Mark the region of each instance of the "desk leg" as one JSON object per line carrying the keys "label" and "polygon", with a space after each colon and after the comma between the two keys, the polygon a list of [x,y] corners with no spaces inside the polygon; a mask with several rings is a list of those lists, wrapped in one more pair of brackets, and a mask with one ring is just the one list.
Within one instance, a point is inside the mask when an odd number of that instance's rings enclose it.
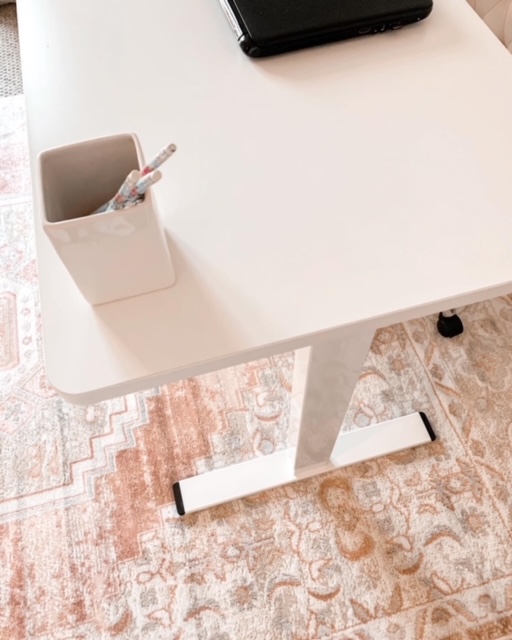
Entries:
{"label": "desk leg", "polygon": [[292,403],[297,409],[295,417],[299,425],[297,443],[295,447],[192,477],[175,483],[173,487],[178,513],[182,515],[204,509],[322,473],[430,442],[436,437],[424,413],[417,413],[348,432],[340,432],[340,428],[371,343],[374,332],[350,335],[296,351]]}

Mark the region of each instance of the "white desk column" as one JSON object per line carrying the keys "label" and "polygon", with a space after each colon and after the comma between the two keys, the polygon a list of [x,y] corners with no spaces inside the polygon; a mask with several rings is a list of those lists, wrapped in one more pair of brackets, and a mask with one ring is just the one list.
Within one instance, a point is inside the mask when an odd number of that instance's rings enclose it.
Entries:
{"label": "white desk column", "polygon": [[415,413],[379,424],[347,432],[339,432],[373,337],[373,332],[348,333],[343,337],[296,351],[292,398],[291,423],[299,422],[297,445],[291,448],[202,474],[176,482],[173,487],[178,513],[182,515],[290,483],[309,477],[430,442],[435,439],[435,435],[424,413]]}
{"label": "white desk column", "polygon": [[373,339],[374,330],[345,335],[340,339],[328,341],[296,352],[292,397],[302,405],[295,460],[295,469],[298,473],[307,467],[328,462],[339,434],[341,425]]}

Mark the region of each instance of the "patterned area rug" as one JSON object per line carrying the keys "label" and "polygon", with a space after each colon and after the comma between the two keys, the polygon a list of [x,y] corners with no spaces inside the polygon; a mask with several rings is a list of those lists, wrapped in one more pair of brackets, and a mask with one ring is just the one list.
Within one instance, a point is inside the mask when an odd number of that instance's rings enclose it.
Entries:
{"label": "patterned area rug", "polygon": [[286,354],[91,406],[75,407],[61,400],[45,380],[41,348],[41,328],[22,97],[0,99],[0,629],[1,640],[194,640],[307,640],[325,638],[341,640],[484,640],[512,637],[512,410],[512,298],[502,298],[464,309],[465,334],[450,341],[439,337],[432,317],[378,331],[347,417],[346,428],[356,428],[416,410],[426,411],[440,438],[434,443],[180,519],[173,503],[171,482],[198,472],[287,447],[287,425],[293,354]]}
{"label": "patterned area rug", "polygon": [[13,3],[5,4],[0,0],[0,98],[21,94],[23,92],[21,66],[17,20],[16,4]]}

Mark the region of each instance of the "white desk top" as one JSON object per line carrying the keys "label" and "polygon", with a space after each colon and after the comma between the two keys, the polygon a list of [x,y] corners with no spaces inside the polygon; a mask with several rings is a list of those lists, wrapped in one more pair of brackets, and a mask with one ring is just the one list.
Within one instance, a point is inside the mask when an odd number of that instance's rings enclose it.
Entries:
{"label": "white desk top", "polygon": [[32,161],[41,149],[130,130],[138,133],[147,158],[169,141],[177,142],[178,154],[163,167],[164,179],[153,190],[171,237],[178,282],[172,289],[97,307],[88,307],[36,222],[47,370],[50,381],[71,401],[90,402],[311,343],[350,324],[379,326],[512,291],[512,58],[463,0],[438,0],[431,16],[420,24],[397,31],[258,61],[247,59],[238,48],[217,0],[155,0],[144,4],[130,0],[19,0],[18,8]]}

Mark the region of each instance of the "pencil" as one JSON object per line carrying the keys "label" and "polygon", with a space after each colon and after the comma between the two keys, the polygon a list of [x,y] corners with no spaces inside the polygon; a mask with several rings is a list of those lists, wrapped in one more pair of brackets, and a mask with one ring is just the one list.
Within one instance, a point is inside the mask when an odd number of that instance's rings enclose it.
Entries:
{"label": "pencil", "polygon": [[162,174],[158,169],[140,177],[139,179],[133,187],[128,196],[128,199],[141,196],[146,192],[148,188],[157,182],[162,178]]}
{"label": "pencil", "polygon": [[123,207],[129,196],[140,179],[140,172],[137,170],[132,170],[118,192],[111,201],[111,205],[110,208],[115,210]]}
{"label": "pencil", "polygon": [[121,208],[123,204],[137,183],[140,178],[140,172],[137,170],[132,170],[127,176],[121,185],[114,197],[95,211],[94,213],[100,213]]}
{"label": "pencil", "polygon": [[145,176],[159,167],[168,159],[173,155],[177,148],[175,144],[171,143],[162,149],[160,151],[141,171],[141,176]]}
{"label": "pencil", "polygon": [[160,180],[162,177],[161,171],[155,170],[148,174],[141,177],[132,189],[123,203],[122,208],[128,208],[142,201],[145,194],[148,188]]}

